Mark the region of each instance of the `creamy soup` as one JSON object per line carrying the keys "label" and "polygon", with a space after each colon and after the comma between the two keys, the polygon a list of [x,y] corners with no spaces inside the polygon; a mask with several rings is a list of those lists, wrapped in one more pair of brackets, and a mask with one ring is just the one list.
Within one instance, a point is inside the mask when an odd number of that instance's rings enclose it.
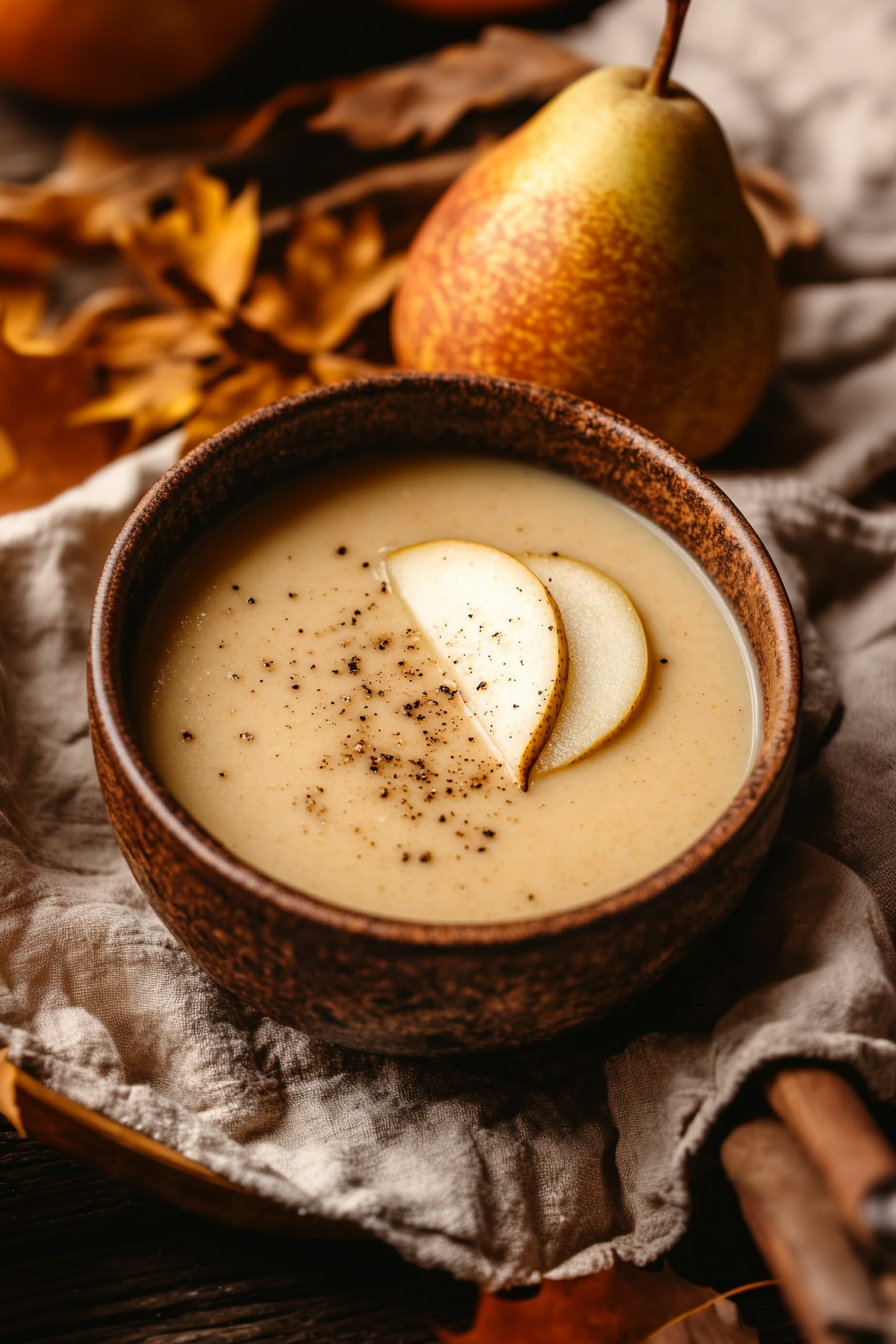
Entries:
{"label": "creamy soup", "polygon": [[[504,921],[572,908],[621,889],[665,865],[703,834],[732,800],[751,766],[757,717],[755,678],[743,637],[718,594],[682,550],[632,512],[573,479],[524,464],[471,459],[430,459],[338,468],[252,504],[192,550],[163,589],[145,629],[134,690],[140,730],[150,760],[169,790],[213,837],[261,871],[331,903],[376,915],[446,923]],[[643,621],[651,656],[650,686],[637,712],[621,731],[586,758],[535,780],[526,793],[512,782],[386,583],[383,557],[398,548],[442,537],[482,542],[511,553],[558,552],[600,568],[627,590]]]}

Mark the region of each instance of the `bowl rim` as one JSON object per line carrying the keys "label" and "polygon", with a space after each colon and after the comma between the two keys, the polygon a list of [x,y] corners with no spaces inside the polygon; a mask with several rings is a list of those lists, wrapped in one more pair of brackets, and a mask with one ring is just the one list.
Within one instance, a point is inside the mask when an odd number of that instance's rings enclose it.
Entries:
{"label": "bowl rim", "polygon": [[[105,736],[105,749],[142,803],[171,834],[174,842],[227,887],[237,887],[256,901],[334,931],[366,936],[375,942],[421,946],[463,952],[476,947],[535,943],[616,918],[658,900],[667,889],[690,877],[731,842],[775,787],[792,754],[799,727],[802,686],[801,653],[794,615],[778,571],[758,535],[734,503],[699,467],[659,438],[615,412],[569,394],[511,380],[470,374],[398,372],[375,378],[354,379],[313,389],[254,411],[203,442],[165,471],[131,511],[109,554],[96,592],[88,651],[88,684],[95,714]],[[354,911],[276,880],[235,855],[197,823],[156,776],[132,731],[121,675],[121,657],[111,648],[111,620],[121,576],[139,554],[139,543],[173,488],[259,426],[295,415],[295,408],[339,399],[362,399],[382,386],[421,388],[434,384],[491,388],[535,401],[550,418],[583,413],[599,428],[623,429],[637,448],[657,458],[722,516],[728,531],[759,572],[772,612],[780,675],[777,714],[762,738],[752,769],[722,814],[687,849],[664,866],[629,886],[568,910],[494,923],[452,924],[386,917]],[[681,538],[672,538],[689,553]]]}

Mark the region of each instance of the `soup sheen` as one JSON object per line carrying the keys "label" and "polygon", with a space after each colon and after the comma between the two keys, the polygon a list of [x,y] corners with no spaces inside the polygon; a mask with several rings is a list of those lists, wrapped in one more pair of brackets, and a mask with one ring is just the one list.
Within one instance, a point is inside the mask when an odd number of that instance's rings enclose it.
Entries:
{"label": "soup sheen", "polygon": [[[210,834],[255,868],[328,902],[381,916],[447,923],[504,921],[568,909],[624,888],[663,866],[701,837],[733,798],[751,766],[754,734],[754,679],[745,643],[721,599],[682,551],[636,515],[586,485],[527,464],[442,458],[337,468],[253,504],[194,548],[165,585],[144,631],[134,687],[139,727],[150,761],[169,790]],[[598,567],[627,589],[641,617],[651,652],[650,684],[642,705],[622,731],[583,760],[535,780],[526,794],[512,783],[384,581],[383,556],[398,548],[442,537],[482,542],[513,554],[556,551]]]}

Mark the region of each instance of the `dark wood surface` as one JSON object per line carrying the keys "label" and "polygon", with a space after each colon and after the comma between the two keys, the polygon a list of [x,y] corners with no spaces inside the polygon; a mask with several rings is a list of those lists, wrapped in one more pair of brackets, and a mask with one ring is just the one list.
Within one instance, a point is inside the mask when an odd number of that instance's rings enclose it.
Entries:
{"label": "dark wood surface", "polygon": [[475,1304],[475,1289],[442,1273],[415,1269],[377,1242],[301,1241],[221,1228],[134,1192],[33,1141],[21,1138],[0,1118],[0,1337],[4,1344],[126,1344],[246,1344],[260,1340],[268,1344],[433,1344],[437,1329],[468,1329]]}

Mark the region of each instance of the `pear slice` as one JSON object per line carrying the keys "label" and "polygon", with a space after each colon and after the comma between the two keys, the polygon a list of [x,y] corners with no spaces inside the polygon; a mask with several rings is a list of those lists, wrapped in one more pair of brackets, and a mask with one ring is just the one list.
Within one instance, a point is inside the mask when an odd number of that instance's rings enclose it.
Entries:
{"label": "pear slice", "polygon": [[649,665],[648,646],[641,620],[627,593],[614,581],[590,565],[563,556],[527,555],[520,557],[548,589],[561,612],[569,647],[569,670],[565,697],[555,727],[532,772],[533,778],[554,771],[585,756],[623,726],[637,709],[647,685]]}
{"label": "pear slice", "polygon": [[455,683],[467,708],[516,784],[525,791],[532,765],[550,735],[560,709],[566,683],[568,662],[565,634],[557,606],[530,566],[494,547],[460,540],[445,540],[418,544],[393,552],[384,562],[390,586],[405,606],[417,631],[427,640],[443,674]]}

